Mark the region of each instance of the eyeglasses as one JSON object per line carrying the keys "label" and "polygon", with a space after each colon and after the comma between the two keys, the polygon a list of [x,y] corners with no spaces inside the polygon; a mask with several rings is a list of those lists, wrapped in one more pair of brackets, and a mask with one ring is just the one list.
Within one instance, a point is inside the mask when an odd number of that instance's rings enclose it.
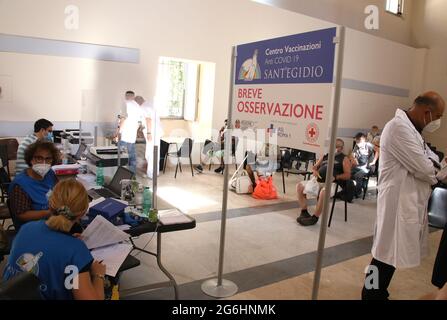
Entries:
{"label": "eyeglasses", "polygon": [[39,156],[35,156],[34,155],[33,160],[39,163],[52,163],[53,159],[53,157],[45,157]]}

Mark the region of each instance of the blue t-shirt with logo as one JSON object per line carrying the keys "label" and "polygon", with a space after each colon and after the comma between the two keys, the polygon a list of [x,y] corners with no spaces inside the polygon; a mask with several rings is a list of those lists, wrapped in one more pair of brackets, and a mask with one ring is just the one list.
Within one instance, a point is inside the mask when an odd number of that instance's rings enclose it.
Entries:
{"label": "blue t-shirt with logo", "polygon": [[72,289],[75,272],[83,272],[93,261],[93,257],[83,241],[70,235],[50,229],[47,225],[44,220],[30,222],[23,225],[14,240],[9,258],[4,272],[3,279],[7,280],[13,277],[17,274],[25,271],[34,273],[41,280],[40,292],[43,299],[56,300],[69,300],[73,299]]}

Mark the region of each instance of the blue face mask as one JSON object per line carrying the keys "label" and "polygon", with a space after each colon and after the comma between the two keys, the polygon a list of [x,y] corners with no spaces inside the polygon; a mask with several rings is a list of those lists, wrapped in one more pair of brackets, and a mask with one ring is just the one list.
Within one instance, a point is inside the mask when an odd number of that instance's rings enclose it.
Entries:
{"label": "blue face mask", "polygon": [[48,132],[45,138],[45,140],[49,141],[50,142],[54,142],[53,132]]}

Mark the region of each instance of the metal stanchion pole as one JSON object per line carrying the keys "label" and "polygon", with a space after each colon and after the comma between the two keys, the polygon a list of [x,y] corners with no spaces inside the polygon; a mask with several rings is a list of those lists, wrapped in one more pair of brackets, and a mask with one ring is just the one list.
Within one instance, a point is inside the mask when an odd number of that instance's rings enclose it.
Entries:
{"label": "metal stanchion pole", "polygon": [[97,147],[98,143],[98,126],[95,126],[94,129],[94,146]]}
{"label": "metal stanchion pole", "polygon": [[239,290],[236,284],[228,280],[223,279],[224,252],[226,231],[227,209],[228,196],[229,166],[228,160],[231,159],[231,145],[232,135],[231,136],[232,121],[233,88],[235,77],[236,68],[237,48],[233,46],[231,65],[230,88],[228,112],[228,129],[225,135],[225,147],[224,154],[225,158],[224,177],[223,191],[222,212],[221,221],[220,244],[219,254],[218,277],[203,282],[201,288],[204,293],[210,296],[218,298],[229,297],[235,294]]}
{"label": "metal stanchion pole", "polygon": [[321,223],[318,246],[316,265],[313,285],[312,298],[315,301],[318,297],[318,293],[321,275],[326,234],[327,230],[329,204],[331,192],[334,161],[335,147],[338,123],[341,89],[342,73],[345,36],[345,26],[338,27],[338,34],[334,42],[338,44],[335,75],[335,91],[332,102],[332,117],[330,141],[328,161],[325,186],[325,193],[323,211],[323,215]]}
{"label": "metal stanchion pole", "polygon": [[153,208],[156,209],[157,209],[157,190],[158,170],[158,147],[154,142],[153,157],[153,172],[152,176],[153,186],[153,200],[152,198]]}

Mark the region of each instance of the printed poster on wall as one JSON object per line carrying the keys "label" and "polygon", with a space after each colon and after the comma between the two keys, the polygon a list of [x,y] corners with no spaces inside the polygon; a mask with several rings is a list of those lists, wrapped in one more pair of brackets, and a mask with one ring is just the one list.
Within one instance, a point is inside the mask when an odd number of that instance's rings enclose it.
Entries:
{"label": "printed poster on wall", "polygon": [[233,111],[232,116],[233,120],[240,120],[242,129],[251,129],[255,131],[259,129],[264,129],[271,133],[277,133],[278,145],[318,153],[322,152],[328,134],[329,118],[331,114],[331,105],[335,47],[333,39],[336,35],[336,28],[327,29],[256,42],[237,46],[237,53]]}

